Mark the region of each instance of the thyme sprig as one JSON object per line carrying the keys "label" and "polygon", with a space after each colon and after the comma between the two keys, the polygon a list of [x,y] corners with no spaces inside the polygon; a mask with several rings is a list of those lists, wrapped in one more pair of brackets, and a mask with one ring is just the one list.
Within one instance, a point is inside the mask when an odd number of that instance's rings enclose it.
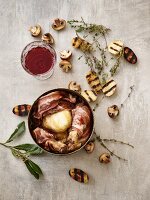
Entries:
{"label": "thyme sprig", "polygon": [[[82,17],[81,16],[81,20],[73,20],[75,19],[67,21],[68,23],[69,25],[70,23],[71,28],[74,28],[77,33],[84,32],[89,34],[93,34],[92,33],[96,36],[102,35],[103,36],[110,31],[110,29],[102,25],[98,25],[94,23],[86,23]],[[87,34],[86,38],[88,36]]]}
{"label": "thyme sprig", "polygon": [[100,103],[101,103],[105,96],[106,95],[103,95],[100,100],[97,101],[93,108],[94,113],[95,111],[98,107]]}
{"label": "thyme sprig", "polygon": [[136,85],[132,85],[131,87],[130,85],[130,90],[128,94],[128,95],[123,102],[124,103],[121,103],[120,107],[122,108],[128,99],[128,97],[129,99],[134,90],[135,86]]}
{"label": "thyme sprig", "polygon": [[15,130],[11,135],[7,141],[2,143],[1,141],[0,144],[1,145],[11,150],[12,155],[19,159],[23,161],[23,162],[26,166],[30,173],[37,179],[39,179],[40,175],[42,175],[43,174],[41,168],[35,163],[31,160],[29,156],[32,155],[38,155],[42,153],[44,151],[41,148],[34,144],[23,144],[15,146],[9,145],[7,144],[10,143],[15,139],[20,136],[25,132],[25,123],[24,121],[20,123]]}
{"label": "thyme sprig", "polygon": [[120,59],[117,59],[115,63],[110,70],[110,73],[112,77],[117,73],[120,67]]}
{"label": "thyme sprig", "polygon": [[109,152],[111,156],[114,156],[120,160],[127,161],[127,159],[125,159],[120,156],[119,156],[116,154],[106,146],[104,142],[112,142],[119,143],[125,145],[127,145],[133,148],[135,147],[129,143],[128,143],[114,139],[102,139],[99,134],[98,136],[96,132],[94,132],[95,136],[95,139],[93,140],[97,140],[101,145],[102,146]]}

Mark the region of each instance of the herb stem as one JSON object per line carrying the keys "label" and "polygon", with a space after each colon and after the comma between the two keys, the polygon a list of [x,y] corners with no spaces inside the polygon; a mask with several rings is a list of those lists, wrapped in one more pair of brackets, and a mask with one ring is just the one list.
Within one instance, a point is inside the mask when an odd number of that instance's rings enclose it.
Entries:
{"label": "herb stem", "polygon": [[134,148],[134,146],[128,143],[114,139],[101,139],[102,141],[107,142],[111,142],[118,143],[130,146],[130,147]]}
{"label": "herb stem", "polygon": [[1,143],[0,141],[0,145],[1,145],[7,148],[11,148],[13,147],[5,144],[7,143]]}
{"label": "herb stem", "polygon": [[114,156],[120,160],[127,161],[127,159],[125,159],[117,155],[107,147],[99,136],[97,136],[96,139],[100,142],[101,146],[102,146],[112,155],[110,156]]}
{"label": "herb stem", "polygon": [[127,97],[126,98],[123,102],[124,103],[121,103],[120,107],[122,108],[127,100],[128,100],[128,97],[129,99],[134,89],[135,85],[131,85],[133,86],[130,86],[130,92],[129,92]]}

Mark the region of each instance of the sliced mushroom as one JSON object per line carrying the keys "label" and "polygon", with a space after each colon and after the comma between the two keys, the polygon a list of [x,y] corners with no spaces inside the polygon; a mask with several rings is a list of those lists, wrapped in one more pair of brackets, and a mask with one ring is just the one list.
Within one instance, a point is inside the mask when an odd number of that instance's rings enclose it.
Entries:
{"label": "sliced mushroom", "polygon": [[113,105],[109,107],[108,107],[107,111],[110,118],[114,118],[118,116],[119,114],[119,109],[117,105]]}
{"label": "sliced mushroom", "polygon": [[50,44],[54,44],[54,40],[53,36],[49,33],[45,33],[42,37],[42,40],[47,43]]}
{"label": "sliced mushroom", "polygon": [[52,25],[52,27],[53,29],[58,31],[64,29],[66,26],[66,21],[63,19],[58,18],[56,19],[55,19]]}
{"label": "sliced mushroom", "polygon": [[79,92],[81,91],[81,89],[80,85],[75,82],[76,81],[71,81],[68,86],[68,89]]}
{"label": "sliced mushroom", "polygon": [[110,162],[110,154],[108,153],[104,153],[100,155],[99,160],[101,163],[105,163],[106,164]]}
{"label": "sliced mushroom", "polygon": [[72,56],[72,52],[69,50],[64,50],[60,52],[60,57],[62,60],[66,60],[70,58]]}
{"label": "sliced mushroom", "polygon": [[70,69],[71,71],[72,66],[70,62],[66,60],[62,60],[59,64],[59,67],[62,68],[63,71],[67,73]]}
{"label": "sliced mushroom", "polygon": [[32,36],[36,37],[40,35],[41,33],[41,26],[39,25],[34,25],[36,26],[31,26],[29,30]]}

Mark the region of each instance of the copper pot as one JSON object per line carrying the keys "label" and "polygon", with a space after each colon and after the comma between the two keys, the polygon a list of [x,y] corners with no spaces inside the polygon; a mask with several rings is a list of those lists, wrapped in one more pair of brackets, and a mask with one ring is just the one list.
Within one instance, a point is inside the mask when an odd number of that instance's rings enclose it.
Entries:
{"label": "copper pot", "polygon": [[68,89],[62,88],[56,88],[58,89],[53,89],[48,91],[44,93],[36,99],[31,108],[28,116],[28,125],[29,131],[31,135],[31,136],[36,144],[39,146],[39,144],[37,144],[33,136],[32,137],[32,132],[35,127],[34,128],[34,124],[32,120],[33,118],[33,112],[35,108],[36,104],[40,97],[44,96],[50,93],[57,91],[64,91],[70,93],[68,94],[72,94],[77,97],[81,98],[88,107],[91,112],[91,121],[90,119],[91,127],[91,132],[89,138],[87,140],[80,148],[68,153],[57,153],[51,152],[46,150],[40,146],[43,150],[55,155],[65,155],[72,154],[79,151],[80,150],[88,143],[92,136],[94,131],[94,117],[93,112],[89,104],[85,98],[83,97],[78,93],[74,91]]}

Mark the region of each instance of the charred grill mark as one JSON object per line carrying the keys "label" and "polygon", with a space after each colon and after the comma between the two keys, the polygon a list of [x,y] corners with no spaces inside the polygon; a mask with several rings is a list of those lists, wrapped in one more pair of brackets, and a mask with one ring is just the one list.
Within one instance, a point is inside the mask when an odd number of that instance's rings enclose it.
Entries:
{"label": "charred grill mark", "polygon": [[115,85],[108,90],[104,92],[105,95],[112,91],[115,87],[116,89],[116,85]]}
{"label": "charred grill mark", "polygon": [[110,49],[115,50],[113,51],[120,52],[118,50],[113,48],[114,47],[110,47]]}
{"label": "charred grill mark", "polygon": [[89,94],[88,93],[86,89],[85,92],[90,100],[91,101],[93,101]]}
{"label": "charred grill mark", "polygon": [[96,77],[92,80],[88,80],[89,85],[90,84],[95,81],[98,81],[99,79],[99,78],[95,76]]}
{"label": "charred grill mark", "polygon": [[83,171],[81,170],[80,169],[81,178],[81,182],[84,183],[85,182],[84,179],[85,175]]}
{"label": "charred grill mark", "polygon": [[110,83],[114,82],[114,80],[111,80],[107,82],[103,87],[103,89],[107,87]]}
{"label": "charred grill mark", "polygon": [[22,104],[24,105],[18,105],[13,108],[13,113],[16,115],[20,116],[24,116],[28,115],[28,114],[30,110],[31,106],[26,104]]}
{"label": "charred grill mark", "polygon": [[75,167],[74,172],[74,178],[76,181],[80,181],[78,179],[78,171]]}
{"label": "charred grill mark", "polygon": [[81,183],[87,183],[89,179],[88,175],[83,171],[79,169],[75,168],[69,170],[69,175],[75,180]]}
{"label": "charred grill mark", "polygon": [[119,44],[115,42],[112,44],[116,44],[114,45],[121,47],[121,48],[123,47]]}
{"label": "charred grill mark", "polygon": [[95,89],[100,86],[100,83],[97,84],[92,86],[93,89]]}

